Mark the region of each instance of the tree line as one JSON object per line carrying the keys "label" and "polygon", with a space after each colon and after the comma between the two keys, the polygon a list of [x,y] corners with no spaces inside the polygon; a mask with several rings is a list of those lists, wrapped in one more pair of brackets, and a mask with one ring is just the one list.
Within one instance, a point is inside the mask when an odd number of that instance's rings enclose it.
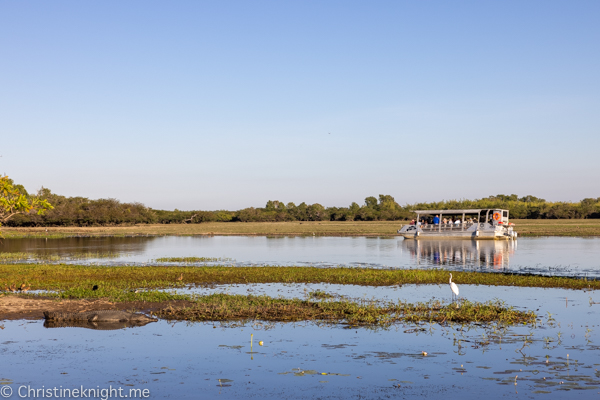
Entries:
{"label": "tree line", "polygon": [[[550,202],[530,195],[522,197],[515,195],[497,195],[475,200],[452,200],[437,202],[399,205],[391,195],[370,196],[365,199],[363,205],[353,202],[347,207],[325,207],[320,204],[293,203],[269,200],[263,208],[250,207],[235,211],[222,210],[212,211],[198,210],[194,211],[166,210],[151,209],[140,203],[124,203],[114,199],[103,199],[93,200],[82,197],[67,197],[55,194],[43,187],[34,197],[46,201],[53,206],[42,214],[24,213],[16,215],[4,223],[8,226],[18,227],[39,226],[87,226],[133,224],[158,224],[220,222],[271,222],[294,221],[384,221],[409,220],[416,216],[411,210],[461,209],[498,208],[510,210],[510,218],[525,219],[555,219],[600,218],[600,198],[587,198],[577,202]],[[22,186],[17,185],[24,196],[29,196]]]}

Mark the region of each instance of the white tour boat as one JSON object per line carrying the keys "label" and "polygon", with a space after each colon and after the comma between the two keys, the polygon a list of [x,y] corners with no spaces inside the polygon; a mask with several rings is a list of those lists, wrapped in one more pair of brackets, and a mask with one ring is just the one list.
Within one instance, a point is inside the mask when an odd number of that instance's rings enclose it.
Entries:
{"label": "white tour boat", "polygon": [[407,239],[483,239],[500,240],[505,239],[509,240],[517,238],[517,234],[513,229],[514,225],[508,221],[509,211],[500,209],[463,209],[461,210],[416,210],[417,218],[411,224],[402,226],[397,233]]}

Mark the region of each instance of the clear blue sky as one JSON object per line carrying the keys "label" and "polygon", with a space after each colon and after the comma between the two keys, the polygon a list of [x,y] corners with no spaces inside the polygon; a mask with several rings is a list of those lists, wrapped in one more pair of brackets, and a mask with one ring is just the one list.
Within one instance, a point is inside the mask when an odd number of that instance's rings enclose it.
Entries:
{"label": "clear blue sky", "polygon": [[238,209],[251,206],[262,207],[268,199],[345,206],[371,195],[390,194],[401,204],[447,199],[478,198],[500,193],[531,194],[557,202],[600,196],[600,5],[599,1],[218,1],[5,1],[0,4],[0,170],[33,192],[43,186],[63,195],[138,201],[156,209]]}

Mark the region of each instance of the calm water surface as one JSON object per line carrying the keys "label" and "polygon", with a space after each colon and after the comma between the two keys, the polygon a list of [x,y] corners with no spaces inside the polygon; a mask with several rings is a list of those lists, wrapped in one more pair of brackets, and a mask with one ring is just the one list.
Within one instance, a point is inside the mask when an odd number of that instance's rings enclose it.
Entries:
{"label": "calm water surface", "polygon": [[[473,399],[488,398],[598,398],[600,394],[598,316],[600,293],[554,289],[531,289],[484,287],[462,285],[461,290],[468,299],[479,301],[500,298],[517,307],[538,310],[540,322],[537,328],[517,327],[506,330],[494,330],[479,326],[459,326],[422,325],[418,331],[411,325],[398,325],[386,330],[350,329],[305,323],[295,324],[277,324],[249,323],[244,326],[230,326],[208,323],[170,323],[162,321],[142,327],[110,331],[99,331],[80,328],[44,328],[41,321],[9,321],[3,323],[0,353],[2,357],[1,380],[16,392],[19,387],[115,387],[148,389],[153,398],[326,398],[400,398],[414,396]],[[427,300],[436,295],[447,296],[448,287],[434,285],[408,286],[401,288],[386,288],[382,297],[408,298],[412,300]],[[249,343],[253,333],[253,348]]]}
{"label": "calm water surface", "polygon": [[[494,328],[476,325],[400,325],[378,330],[306,323],[270,324],[256,321],[245,324],[189,323],[161,321],[137,328],[105,331],[76,328],[44,328],[42,321],[0,321],[0,389],[10,386],[16,399],[20,388],[100,388],[149,389],[152,398],[219,398],[226,399],[249,398],[271,399],[292,398],[368,399],[417,397],[478,399],[483,398],[583,398],[600,398],[600,291],[476,286],[459,283],[462,298],[474,301],[499,300],[523,310],[534,310],[540,318],[537,327]],[[518,272],[599,277],[600,239],[564,238],[522,238],[515,242],[429,241],[406,241],[394,238],[232,237],[159,237],[43,240],[4,240],[0,251],[67,256],[85,252],[113,253],[114,258],[88,260],[92,263],[147,265],[159,257],[223,257],[232,265],[300,265],[390,268],[437,268]],[[304,298],[315,289],[355,299],[421,302],[433,299],[451,300],[448,285],[410,285],[387,287],[317,284],[256,284],[185,288],[184,293],[209,294],[219,292]]]}
{"label": "calm water surface", "polygon": [[425,268],[440,267],[458,270],[506,271],[552,275],[600,277],[600,238],[522,238],[517,241],[417,241],[398,238],[334,237],[274,237],[215,236],[211,237],[155,237],[109,238],[29,239],[4,240],[0,246],[0,252],[31,252],[40,254],[65,255],[90,252],[101,253],[110,253],[115,257],[108,259],[90,259],[85,262],[109,264],[147,264],[160,257],[217,257],[231,259],[228,263],[235,266],[256,265],[305,265],[325,267],[340,266],[382,268]]}

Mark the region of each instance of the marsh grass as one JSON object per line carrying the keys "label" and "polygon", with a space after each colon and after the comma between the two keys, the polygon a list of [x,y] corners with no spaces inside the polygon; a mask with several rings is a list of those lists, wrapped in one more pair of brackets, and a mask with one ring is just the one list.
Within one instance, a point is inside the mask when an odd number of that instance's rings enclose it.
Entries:
{"label": "marsh grass", "polygon": [[558,236],[569,237],[579,237],[600,236],[600,219],[579,219],[555,220],[512,220],[515,224],[515,229],[521,237]]}
{"label": "marsh grass", "polygon": [[[395,285],[405,283],[446,283],[447,275],[446,271],[388,271],[344,268],[326,269],[295,267],[234,268],[226,267],[106,267],[59,264],[0,264],[0,288],[26,283],[33,290],[45,290],[44,296],[60,299],[103,299],[116,302],[139,302],[156,303],[177,300],[191,302],[189,307],[164,309],[158,313],[160,317],[173,320],[204,321],[256,320],[275,321],[293,321],[310,320],[353,325],[388,326],[397,322],[424,323],[478,323],[530,324],[535,322],[535,315],[530,312],[517,311],[498,302],[474,303],[467,301],[449,304],[433,301],[426,303],[399,303],[347,299],[333,296],[323,291],[315,291],[307,294],[307,300],[287,299],[264,296],[216,294],[205,296],[182,294],[172,291],[157,290],[167,288],[183,288],[190,284],[207,285],[218,283],[303,282],[309,283],[323,282],[364,285]],[[485,284],[488,274],[457,273],[455,281],[463,283],[475,283],[479,277],[483,280],[478,283]],[[535,277],[535,284],[555,285],[559,282],[583,282],[561,278],[545,278]],[[528,277],[503,277],[524,285]],[[499,278],[504,276],[492,275]]]}
{"label": "marsh grass", "polygon": [[17,238],[34,237],[47,238],[114,236],[152,236],[175,235],[189,236],[194,235],[229,235],[310,236],[314,235],[321,236],[362,236],[395,235],[400,225],[408,222],[396,221],[357,221],[353,222],[333,221],[305,221],[301,222],[213,222],[198,224],[144,224],[125,226],[86,227],[15,228],[3,227],[2,232],[6,238]]}
{"label": "marsh grass", "polygon": [[[204,286],[220,284],[273,283],[323,283],[374,286],[387,286],[409,284],[448,284],[449,272],[445,270],[387,270],[355,268],[276,267],[176,266],[94,266],[63,264],[0,264],[0,290],[13,284],[18,285],[25,283],[35,290],[63,291],[75,288],[92,288],[95,284],[102,288],[112,288],[122,290],[177,288],[192,284]],[[547,277],[535,275],[516,275],[496,273],[464,272],[453,271],[453,280],[458,284],[469,284],[499,286],[534,287],[580,289],[600,289],[600,281],[562,277]]]}
{"label": "marsh grass", "polygon": [[153,261],[160,262],[173,262],[186,263],[207,262],[217,262],[232,261],[232,259],[228,258],[203,257],[202,257],[160,257],[162,258],[157,258]]}
{"label": "marsh grass", "polygon": [[[448,272],[444,270],[387,270],[352,268],[277,267],[226,267],[222,266],[200,267],[174,266],[121,267],[85,266],[62,264],[51,265],[39,264],[0,264],[0,286],[23,281],[32,285],[32,289],[43,289],[52,290],[58,287],[83,286],[101,283],[113,285],[123,289],[180,287],[186,284],[233,284],[256,283],[325,283],[376,286],[384,286],[408,284],[447,284]],[[575,289],[600,289],[600,281],[576,279],[565,277],[546,277],[534,275],[515,275],[494,273],[460,272],[453,271],[453,280],[460,284],[474,284],[500,286],[546,287],[557,287]]]}
{"label": "marsh grass", "polygon": [[44,254],[20,252],[8,252],[10,253],[0,252],[0,262],[38,261],[46,261],[50,262],[69,261],[91,259],[95,259],[118,258],[122,256],[121,254],[109,252],[94,252],[76,253],[64,255],[54,254]]}
{"label": "marsh grass", "polygon": [[[533,325],[537,324],[537,316],[531,311],[520,311],[496,301],[477,303],[466,301],[446,304],[436,300],[418,303],[365,301],[359,301],[346,299],[332,300],[309,300],[274,298],[269,296],[233,295],[219,293],[205,296],[187,295],[157,291],[136,292],[119,290],[110,288],[93,291],[86,289],[76,288],[57,293],[44,294],[44,298],[71,299],[85,299],[100,298],[116,302],[156,303],[178,301],[189,305],[184,307],[168,306],[152,313],[158,317],[172,321],[219,321],[247,323],[251,321],[284,322],[311,321],[337,324],[341,323],[353,326],[388,327],[396,323],[425,324],[468,324]],[[20,296],[34,298],[39,297],[30,293]]]}
{"label": "marsh grass", "polygon": [[399,322],[420,323],[499,323],[511,325],[520,324],[534,324],[537,316],[532,312],[519,311],[498,302],[479,303],[463,302],[459,304],[443,304],[437,301],[413,304],[400,302],[396,303],[360,302],[346,300],[332,301],[317,301],[275,298],[265,296],[214,294],[197,298],[193,306],[178,309],[170,308],[164,309],[156,315],[169,320],[207,321],[238,320],[287,321],[309,321],[313,320],[345,323],[354,326],[388,326]]}
{"label": "marsh grass", "polygon": [[160,290],[126,290],[104,285],[96,291],[89,288],[83,288],[79,287],[66,289],[67,290],[47,293],[43,293],[45,297],[53,297],[59,299],[106,299],[113,302],[148,302],[152,303],[179,300],[193,301],[194,296],[181,294]]}
{"label": "marsh grass", "polygon": [[[274,236],[353,236],[395,236],[398,229],[409,221],[308,221],[304,222],[214,222],[198,224],[144,224],[124,226],[79,227],[17,228],[3,227],[2,232],[6,238],[24,238],[28,237],[51,238],[80,237],[98,237],[111,236],[118,237],[180,235],[184,236],[201,235],[259,235]],[[510,221],[515,223],[515,230],[522,236],[600,236],[600,219],[513,220]]]}

